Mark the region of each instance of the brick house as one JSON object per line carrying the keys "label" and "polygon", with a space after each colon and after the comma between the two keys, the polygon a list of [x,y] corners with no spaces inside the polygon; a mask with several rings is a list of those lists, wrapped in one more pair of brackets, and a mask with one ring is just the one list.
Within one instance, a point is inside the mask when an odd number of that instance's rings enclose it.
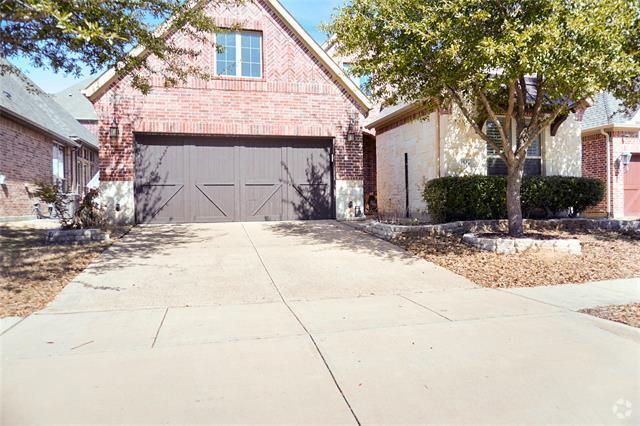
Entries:
{"label": "brick house", "polygon": [[582,129],[582,172],[584,176],[601,179],[606,184],[607,192],[605,198],[599,205],[587,212],[594,216],[605,216],[617,218],[626,217],[640,217],[640,109],[634,113],[621,112],[621,103],[609,93],[602,93],[597,96],[593,105],[585,111]]}
{"label": "brick house", "polygon": [[[34,196],[35,182],[57,182],[69,194],[82,194],[88,181],[97,171],[98,143],[97,138],[78,122],[47,94],[7,61],[0,58],[0,65],[12,70],[0,76],[0,156],[0,220],[10,220],[36,218],[34,204],[39,201]],[[42,208],[41,212],[46,213],[46,208]]]}
{"label": "brick house", "polygon": [[[115,222],[206,222],[248,220],[347,218],[363,213],[363,137],[361,124],[370,107],[369,101],[359,88],[303,29],[277,0],[259,0],[223,8],[210,5],[208,11],[220,27],[235,29],[213,35],[199,57],[200,65],[212,70],[216,77],[208,81],[193,78],[178,87],[166,88],[160,76],[152,76],[152,92],[145,97],[131,87],[131,77],[108,70],[83,92],[95,105],[99,120],[101,191],[108,212]],[[168,36],[185,43],[191,43],[178,31]],[[222,52],[217,52],[213,44],[225,46]]]}
{"label": "brick house", "polygon": [[[376,139],[378,212],[384,216],[429,218],[428,207],[422,197],[425,182],[438,177],[462,175],[494,175],[506,174],[506,167],[487,143],[478,137],[456,106],[449,111],[440,110],[429,114],[418,104],[401,104],[384,108],[365,122],[365,128],[375,131]],[[529,149],[525,175],[544,175],[581,176],[580,114],[571,113],[563,123],[553,131],[548,128]],[[495,131],[494,135],[499,142],[499,135]]]}

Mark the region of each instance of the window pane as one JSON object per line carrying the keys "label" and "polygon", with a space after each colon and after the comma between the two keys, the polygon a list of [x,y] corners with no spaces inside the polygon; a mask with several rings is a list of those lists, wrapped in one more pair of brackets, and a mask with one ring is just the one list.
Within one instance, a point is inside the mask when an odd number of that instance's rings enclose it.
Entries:
{"label": "window pane", "polygon": [[541,160],[539,159],[526,159],[525,162],[524,175],[527,176],[540,176],[541,174]]}
{"label": "window pane", "polygon": [[216,70],[218,75],[229,75],[236,76],[236,33],[216,33],[216,43],[221,50],[220,52],[216,51]]}
{"label": "window pane", "polygon": [[487,175],[507,175],[508,170],[505,163],[499,158],[487,158]]}
{"label": "window pane", "polygon": [[262,67],[261,34],[256,32],[241,32],[241,75],[245,77],[261,77]]}
{"label": "window pane", "polygon": [[539,136],[529,147],[527,150],[527,155],[530,156],[537,157],[541,156],[541,139]]}

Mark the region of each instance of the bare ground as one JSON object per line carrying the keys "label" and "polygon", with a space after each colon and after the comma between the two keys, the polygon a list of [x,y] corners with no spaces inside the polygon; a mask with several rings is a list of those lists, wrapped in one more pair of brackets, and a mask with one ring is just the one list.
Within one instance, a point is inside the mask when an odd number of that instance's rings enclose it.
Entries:
{"label": "bare ground", "polygon": [[11,316],[25,316],[43,308],[78,274],[87,267],[90,262],[112,243],[113,239],[122,235],[127,229],[117,229],[111,230],[112,242],[96,242],[79,245],[46,245],[44,241],[47,228],[52,228],[58,226],[54,222],[40,221],[19,222],[0,225],[0,317]]}
{"label": "bare ground", "polygon": [[523,287],[586,282],[611,279],[640,277],[640,237],[611,232],[595,231],[564,232],[560,231],[544,231],[545,234],[552,234],[562,238],[578,238],[582,244],[582,255],[578,256],[568,254],[546,253],[498,254],[473,248],[462,242],[461,236],[433,236],[425,234],[405,234],[395,239],[394,243],[423,258],[459,274],[484,287]]}
{"label": "bare ground", "polygon": [[581,310],[580,312],[596,316],[601,318],[626,324],[640,329],[640,303],[633,303],[635,304],[617,305],[612,305],[586,309]]}

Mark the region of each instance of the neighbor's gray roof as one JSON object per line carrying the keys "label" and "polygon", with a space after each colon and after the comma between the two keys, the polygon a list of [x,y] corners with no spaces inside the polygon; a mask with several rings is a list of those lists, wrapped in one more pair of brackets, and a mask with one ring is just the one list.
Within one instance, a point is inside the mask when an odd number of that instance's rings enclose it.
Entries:
{"label": "neighbor's gray roof", "polygon": [[90,85],[96,78],[89,78],[78,83],[64,90],[53,95],[54,99],[68,111],[72,116],[78,120],[93,120],[97,121],[98,118],[92,103],[80,92]]}
{"label": "neighbor's gray roof", "polygon": [[4,58],[0,58],[0,64],[4,73],[0,72],[0,108],[4,114],[12,115],[21,120],[50,134],[62,142],[71,143],[78,139],[97,148],[98,144],[96,136],[90,132],[48,94],[35,84],[16,67],[11,64]]}
{"label": "neighbor's gray roof", "polygon": [[638,117],[640,110],[632,114],[621,112],[622,103],[609,93],[604,92],[597,95],[592,106],[586,109],[583,117],[582,128],[584,130],[614,124],[626,124],[631,122]]}

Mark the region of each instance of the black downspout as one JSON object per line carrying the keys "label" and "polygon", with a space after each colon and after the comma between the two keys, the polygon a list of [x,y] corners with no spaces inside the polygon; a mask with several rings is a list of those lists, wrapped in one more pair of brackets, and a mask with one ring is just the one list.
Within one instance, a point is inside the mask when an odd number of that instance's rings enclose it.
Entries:
{"label": "black downspout", "polygon": [[410,218],[409,207],[409,183],[408,162],[408,154],[406,153],[405,152],[404,157],[405,185],[405,209],[406,213],[405,214],[406,218]]}

